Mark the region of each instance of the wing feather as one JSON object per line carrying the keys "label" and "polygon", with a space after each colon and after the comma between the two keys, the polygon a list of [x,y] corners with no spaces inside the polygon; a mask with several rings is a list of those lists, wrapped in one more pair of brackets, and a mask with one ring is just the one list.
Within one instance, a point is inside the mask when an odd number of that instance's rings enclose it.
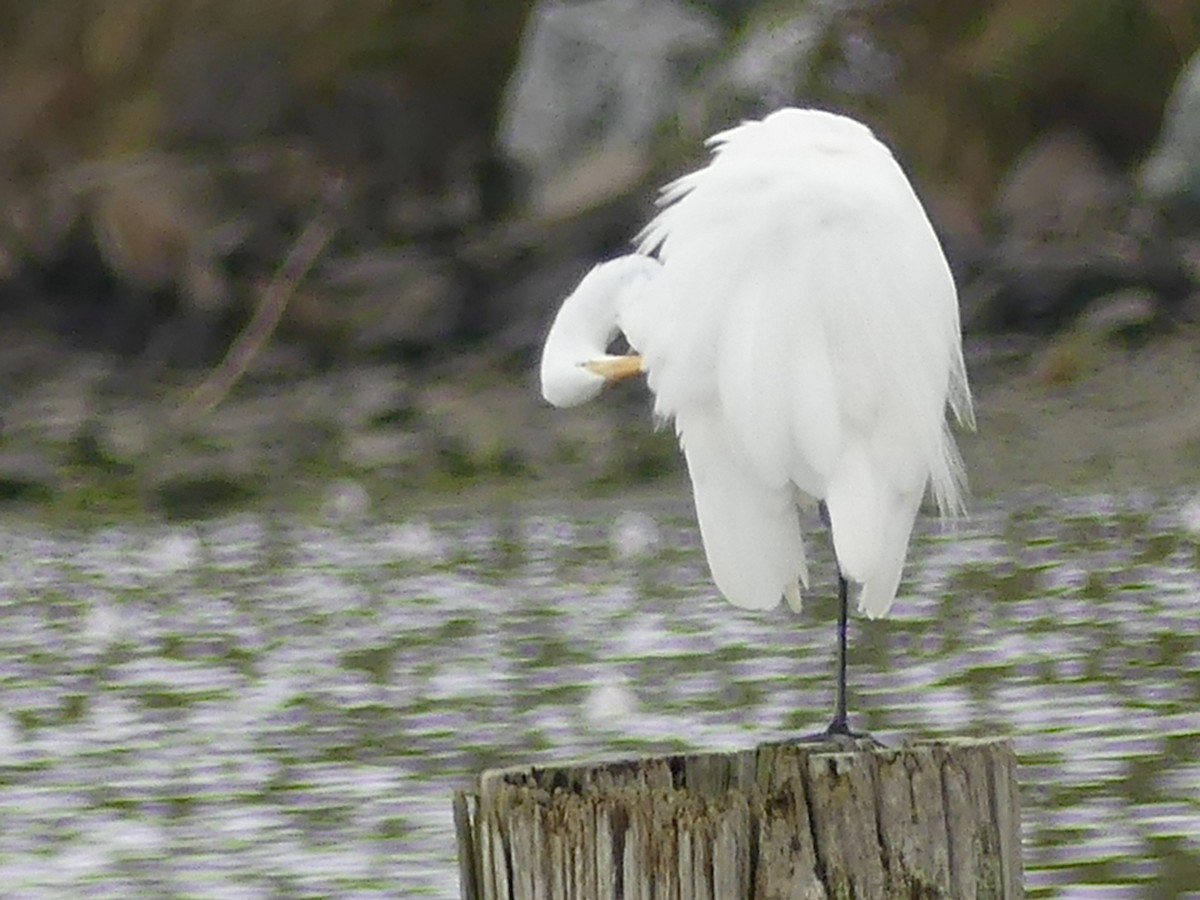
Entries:
{"label": "wing feather", "polygon": [[928,484],[944,516],[962,511],[963,467],[945,420],[947,406],[964,425],[974,422],[960,343],[957,298],[952,277],[934,231],[910,184],[889,151],[860,123],[821,112],[788,110],[718,135],[710,165],[667,186],[661,211],[642,234],[640,250],[657,254],[664,265],[655,284],[656,320],[670,327],[648,328],[642,349],[659,416],[675,417],[692,475],[702,532],[717,585],[739,606],[777,602],[781,585],[801,571],[791,548],[800,541],[793,501],[795,489],[828,501],[839,565],[846,576],[864,585],[860,601],[868,615],[885,613],[895,595],[916,510]]}
{"label": "wing feather", "polygon": [[701,412],[693,410],[680,414],[677,423],[693,489],[696,511],[706,555],[715,584],[725,597],[736,606],[753,609],[774,608],[785,594],[791,607],[800,608],[799,584],[808,585],[808,574],[797,509],[789,487],[766,485],[739,457],[738,451],[729,445],[723,421],[714,411]]}

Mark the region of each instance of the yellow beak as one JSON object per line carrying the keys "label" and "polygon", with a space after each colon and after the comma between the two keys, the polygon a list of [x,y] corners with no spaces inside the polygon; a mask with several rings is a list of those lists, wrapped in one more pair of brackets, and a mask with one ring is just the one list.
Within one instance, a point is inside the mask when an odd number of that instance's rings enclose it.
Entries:
{"label": "yellow beak", "polygon": [[607,383],[618,381],[641,374],[643,370],[642,365],[642,357],[638,355],[627,355],[606,359],[589,361],[582,364],[584,368],[604,378]]}

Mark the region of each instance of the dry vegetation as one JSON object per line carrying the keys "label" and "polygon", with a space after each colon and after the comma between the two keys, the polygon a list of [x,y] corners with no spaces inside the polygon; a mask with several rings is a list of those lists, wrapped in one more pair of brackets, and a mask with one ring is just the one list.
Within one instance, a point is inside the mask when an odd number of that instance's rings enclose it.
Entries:
{"label": "dry vegetation", "polygon": [[[345,182],[345,211],[330,250],[405,246],[461,229],[489,215],[486,180],[498,103],[531,4],[520,1],[392,0],[135,0],[72,3],[69,17],[57,5],[0,1],[0,290],[37,304],[46,298],[44,272],[71,269],[73,288],[108,303],[112,293],[130,296],[134,306],[154,300],[169,313],[245,321],[260,289],[306,224],[323,209],[331,184]],[[1200,41],[1200,6],[1185,0],[964,0],[893,0],[865,5],[826,40],[821,62],[798,92],[858,110],[878,124],[925,180],[984,218],[998,179],[1013,159],[1048,122],[1079,124],[1120,164],[1142,155],[1155,134],[1171,80]],[[879,91],[849,91],[837,75],[851,66],[846,36],[865,27],[899,63],[894,83]],[[289,310],[287,321],[319,331],[346,325],[319,293],[305,295]],[[740,25],[736,14],[725,17],[734,33]]]}

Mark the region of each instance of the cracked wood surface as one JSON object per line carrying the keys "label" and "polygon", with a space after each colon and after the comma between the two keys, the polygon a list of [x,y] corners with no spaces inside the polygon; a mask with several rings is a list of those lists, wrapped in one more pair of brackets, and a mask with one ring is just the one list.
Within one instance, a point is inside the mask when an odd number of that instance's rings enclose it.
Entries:
{"label": "cracked wood surface", "polygon": [[547,767],[519,767],[483,772],[475,793],[459,792],[454,800],[463,900],[804,900],[948,898],[955,900],[1009,900],[1023,896],[1016,760],[1010,741],[956,739],[883,748],[864,743],[842,749],[815,743],[770,743],[745,751],[631,759]]}

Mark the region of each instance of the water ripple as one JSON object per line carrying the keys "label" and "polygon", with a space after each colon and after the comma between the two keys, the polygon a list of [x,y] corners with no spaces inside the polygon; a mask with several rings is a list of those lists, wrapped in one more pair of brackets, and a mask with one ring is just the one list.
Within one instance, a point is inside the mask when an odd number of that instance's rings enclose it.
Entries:
{"label": "water ripple", "polygon": [[[686,501],[476,514],[429,514],[406,521],[317,527],[244,515],[197,526],[118,526],[85,533],[0,525],[0,881],[21,896],[458,896],[449,797],[482,767],[680,749],[729,749],[819,728],[829,719],[834,649],[832,559],[816,522],[808,522],[814,579],[803,614],[736,611],[721,600],[707,577]],[[920,530],[893,618],[855,624],[852,669],[855,711],[885,741],[921,735],[1001,734],[1013,737],[1020,757],[1029,896],[1064,898],[1180,897],[1200,883],[1200,652],[1195,624],[1200,575],[1190,496],[1156,498],[1140,493],[1049,500],[1043,496],[979,510],[954,528]]]}

